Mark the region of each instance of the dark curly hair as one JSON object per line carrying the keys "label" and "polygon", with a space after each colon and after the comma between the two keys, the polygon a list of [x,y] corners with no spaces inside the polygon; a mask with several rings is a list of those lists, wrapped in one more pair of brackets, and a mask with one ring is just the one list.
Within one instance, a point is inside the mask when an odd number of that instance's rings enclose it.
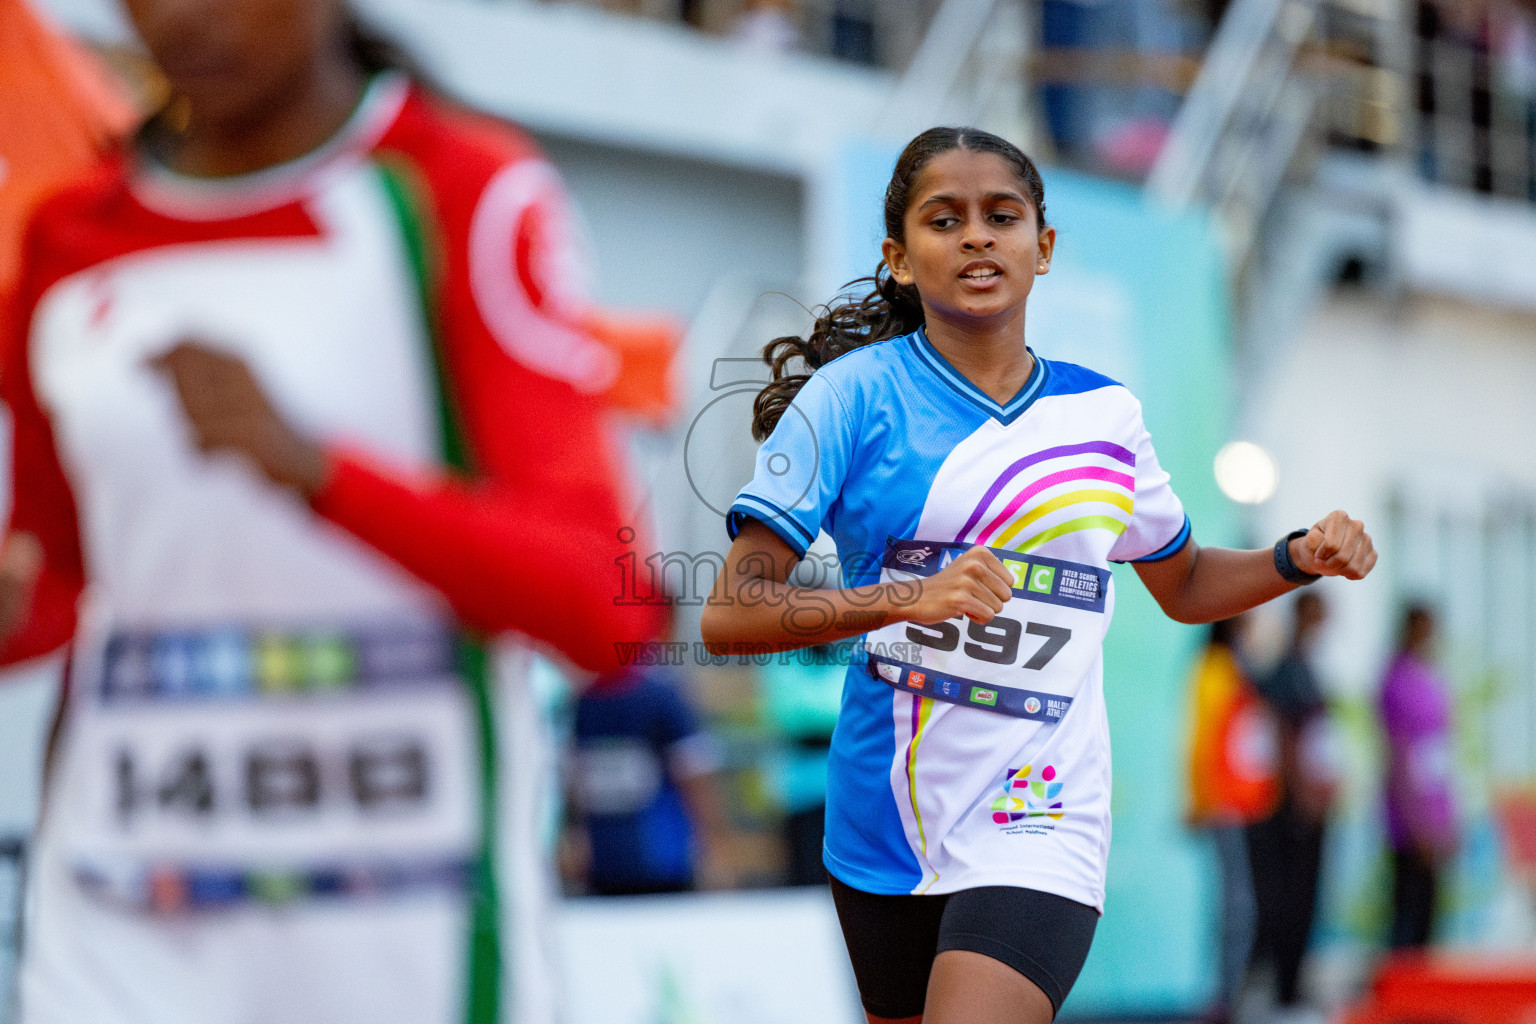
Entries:
{"label": "dark curly hair", "polygon": [[[868,283],[872,288],[861,299],[848,295],[820,309],[808,339],[793,335],[775,338],[763,348],[763,359],[771,368],[772,380],[758,396],[754,404],[753,437],[760,442],[768,437],[810,375],[828,362],[856,348],[913,332],[924,324],[924,312],[916,286],[897,284],[883,258],[872,275],[845,284],[845,292]],[[884,217],[887,236],[904,244],[904,221],[917,177],[935,156],[954,150],[996,154],[1012,165],[1033,207],[1039,228],[1046,227],[1043,179],[1033,161],[1016,146],[997,135],[972,127],[934,127],[916,136],[905,148],[897,162],[885,194]],[[790,372],[789,364],[797,358],[804,362],[806,372]]]}
{"label": "dark curly hair", "polygon": [[430,84],[422,66],[392,38],[358,16],[352,5],[348,4],[344,10],[343,30],[347,54],[364,73],[370,75],[387,71],[401,72],[423,84]]}

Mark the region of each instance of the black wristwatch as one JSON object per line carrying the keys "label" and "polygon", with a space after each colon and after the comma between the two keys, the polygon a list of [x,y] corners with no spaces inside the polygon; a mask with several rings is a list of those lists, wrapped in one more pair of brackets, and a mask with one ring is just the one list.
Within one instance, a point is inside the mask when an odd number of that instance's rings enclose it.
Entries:
{"label": "black wristwatch", "polygon": [[1320,579],[1320,575],[1304,572],[1295,565],[1289,553],[1289,543],[1293,540],[1307,535],[1310,531],[1304,528],[1295,530],[1280,539],[1275,545],[1273,551],[1274,566],[1279,575],[1288,582],[1298,585],[1308,585]]}

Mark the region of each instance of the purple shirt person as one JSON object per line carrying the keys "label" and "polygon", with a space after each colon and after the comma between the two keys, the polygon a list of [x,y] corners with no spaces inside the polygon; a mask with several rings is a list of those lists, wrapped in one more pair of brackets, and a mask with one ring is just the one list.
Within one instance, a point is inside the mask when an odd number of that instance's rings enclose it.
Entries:
{"label": "purple shirt person", "polygon": [[1385,785],[1386,822],[1393,853],[1394,874],[1393,919],[1390,942],[1394,949],[1427,945],[1432,929],[1440,872],[1458,844],[1458,825],[1452,785],[1452,723],[1450,689],[1430,659],[1436,624],[1433,611],[1416,604],[1405,611],[1401,643],[1384,675],[1377,705],[1388,751]]}

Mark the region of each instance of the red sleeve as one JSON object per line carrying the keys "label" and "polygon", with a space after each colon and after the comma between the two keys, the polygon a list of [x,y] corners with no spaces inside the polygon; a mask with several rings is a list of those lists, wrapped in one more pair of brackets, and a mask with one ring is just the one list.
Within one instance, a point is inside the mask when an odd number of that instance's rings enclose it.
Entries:
{"label": "red sleeve", "polygon": [[[626,593],[622,567],[639,546],[622,501],[618,464],[609,446],[600,399],[557,377],[563,357],[597,345],[562,309],[550,241],[540,227],[561,222],[561,208],[533,223],[501,203],[480,200],[495,193],[495,168],[472,190],[436,171],[430,156],[410,154],[434,193],[420,198],[431,206],[444,270],[436,283],[436,321],[453,419],[462,426],[472,479],[421,479],[380,465],[362,453],[333,451],[331,473],[312,505],[319,513],[353,533],[444,594],[467,625],[488,631],[514,630],[552,644],[582,667],[608,672],[621,666],[617,645],[650,640],[660,631],[661,609]],[[560,201],[546,190],[530,199],[529,212]],[[495,220],[484,220],[478,205],[491,209]],[[488,235],[486,223],[507,230]],[[488,249],[488,236],[505,246]],[[503,162],[502,172],[522,166]]]}
{"label": "red sleeve", "polygon": [[0,393],[12,417],[11,513],[6,535],[23,531],[35,535],[44,550],[44,563],[34,591],[29,613],[17,631],[0,643],[0,664],[11,664],[51,652],[71,640],[75,630],[78,601],[84,585],[84,571],[74,498],[59,462],[51,426],[32,389],[27,339],[30,320],[38,298],[37,268],[44,264],[35,221],[24,245],[22,276],[8,302],[0,302],[0,342],[4,357],[0,365]]}
{"label": "red sleeve", "polygon": [[[569,467],[570,472],[528,474],[525,466],[507,473],[490,466],[488,476],[473,480],[412,478],[352,452],[334,451],[328,481],[312,502],[318,512],[362,539],[444,594],[466,624],[491,632],[515,630],[551,644],[584,668],[606,672],[621,666],[617,645],[652,639],[660,627],[659,608],[626,597],[621,569],[625,553],[635,548],[619,539],[624,527],[610,466],[593,417],[550,418],[565,425],[565,437],[549,445],[528,434],[519,459]],[[494,416],[513,438],[519,433],[519,415]]]}

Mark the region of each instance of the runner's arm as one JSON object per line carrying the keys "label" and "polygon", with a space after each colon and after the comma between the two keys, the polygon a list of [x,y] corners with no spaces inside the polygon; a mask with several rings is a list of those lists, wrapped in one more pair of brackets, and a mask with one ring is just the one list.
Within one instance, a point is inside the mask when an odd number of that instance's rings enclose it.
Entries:
{"label": "runner's arm", "polygon": [[821,590],[786,583],[800,557],[775,531],[750,517],[742,524],[704,611],[702,627],[704,643],[715,654],[762,653],[833,643],[900,621],[935,623],[963,614],[980,623],[990,621],[1011,595],[1011,585],[1001,561],[983,546],[970,549],[937,574],[921,581],[873,584],[854,588]]}
{"label": "runner's arm", "polygon": [[35,297],[26,268],[35,265],[36,230],[29,232],[22,262],[22,278],[8,303],[0,303],[0,391],[12,420],[11,511],[0,556],[0,664],[13,664],[49,653],[67,643],[75,633],[78,600],[84,587],[84,568],[74,499],[56,452],[52,430],[32,390],[27,351],[27,327]]}
{"label": "runner's arm", "polygon": [[439,590],[468,624],[491,632],[515,630],[552,644],[584,668],[606,672],[621,666],[615,645],[653,640],[660,628],[660,606],[624,602],[621,561],[632,548],[618,538],[623,527],[612,482],[602,479],[533,491],[502,479],[411,478],[354,452],[332,451],[326,480],[311,502],[317,512],[351,532]]}
{"label": "runner's arm", "polygon": [[619,505],[617,471],[610,458],[595,400],[519,366],[501,349],[483,348],[481,361],[460,373],[471,378],[458,396],[467,433],[463,441],[477,470],[473,476],[389,466],[373,455],[339,446],[324,446],[300,434],[272,405],[250,368],[239,358],[187,340],[153,364],[173,382],[197,444],[203,452],[234,451],[249,459],[270,481],[307,499],[318,514],[336,523],[440,592],[467,625],[488,632],[517,631],[555,646],[583,668],[606,672],[620,667],[619,645],[650,641],[659,630],[661,606],[643,603],[646,591],[624,593],[621,566],[629,549]]}
{"label": "runner's arm", "polygon": [[[1208,623],[1232,617],[1291,591],[1298,586],[1287,581],[1276,572],[1272,549],[1246,550],[1201,547],[1192,540],[1170,558],[1158,561],[1133,563],[1138,575],[1168,616],[1186,624]],[[1313,526],[1305,536],[1290,541],[1291,560],[1302,572],[1360,580],[1370,572],[1378,556],[1361,523],[1336,510]]]}

